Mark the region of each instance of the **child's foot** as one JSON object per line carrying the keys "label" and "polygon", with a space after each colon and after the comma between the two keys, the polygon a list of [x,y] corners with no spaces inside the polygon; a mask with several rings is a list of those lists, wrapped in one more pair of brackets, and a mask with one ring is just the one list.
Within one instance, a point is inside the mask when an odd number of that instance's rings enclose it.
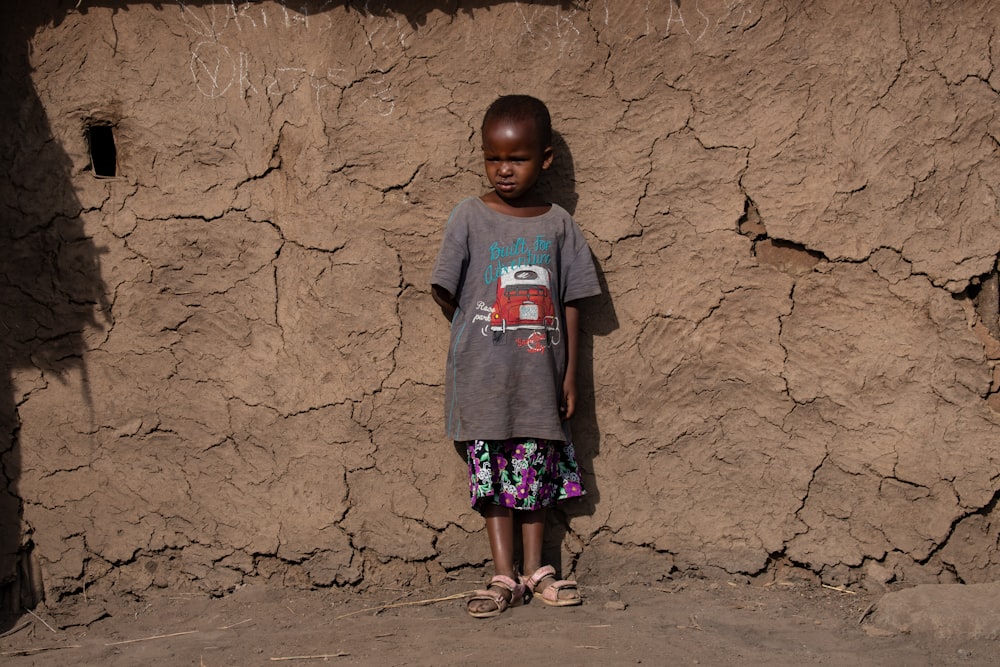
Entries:
{"label": "child's foot", "polygon": [[476,618],[487,618],[497,616],[511,606],[515,606],[523,601],[525,590],[525,584],[503,575],[496,575],[491,580],[487,589],[483,590],[477,590],[467,603],[467,610],[470,615]]}
{"label": "child's foot", "polygon": [[558,580],[555,575],[555,571],[552,566],[548,565],[538,568],[530,577],[522,578],[522,582],[531,596],[538,598],[544,603],[551,606],[572,606],[581,604],[582,600],[577,583],[569,580]]}

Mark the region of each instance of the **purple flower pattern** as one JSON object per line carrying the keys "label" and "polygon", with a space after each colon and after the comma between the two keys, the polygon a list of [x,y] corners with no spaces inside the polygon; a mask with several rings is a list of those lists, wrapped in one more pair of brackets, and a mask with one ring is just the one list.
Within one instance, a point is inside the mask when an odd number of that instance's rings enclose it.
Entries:
{"label": "purple flower pattern", "polygon": [[572,443],[539,439],[510,439],[491,441],[476,440],[467,442],[471,502],[473,506],[481,510],[484,504],[495,504],[517,510],[533,510],[549,507],[562,500],[585,495]]}

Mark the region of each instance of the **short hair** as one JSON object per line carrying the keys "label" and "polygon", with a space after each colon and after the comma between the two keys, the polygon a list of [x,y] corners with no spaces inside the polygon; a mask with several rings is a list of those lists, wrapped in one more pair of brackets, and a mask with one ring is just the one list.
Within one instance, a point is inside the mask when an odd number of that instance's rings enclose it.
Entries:
{"label": "short hair", "polygon": [[534,123],[543,147],[551,146],[552,140],[551,116],[545,104],[537,98],[527,95],[505,95],[496,99],[486,110],[481,127],[481,133],[488,123],[500,120],[525,121],[530,120]]}

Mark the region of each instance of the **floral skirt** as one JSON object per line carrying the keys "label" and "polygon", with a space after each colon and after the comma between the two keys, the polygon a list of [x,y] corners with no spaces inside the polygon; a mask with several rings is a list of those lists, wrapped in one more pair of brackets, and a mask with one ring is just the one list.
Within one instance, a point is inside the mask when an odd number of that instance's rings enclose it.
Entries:
{"label": "floral skirt", "polygon": [[472,505],[481,513],[489,503],[517,510],[529,511],[550,507],[559,501],[584,495],[573,443],[552,440],[515,438],[506,440],[475,440],[466,442]]}

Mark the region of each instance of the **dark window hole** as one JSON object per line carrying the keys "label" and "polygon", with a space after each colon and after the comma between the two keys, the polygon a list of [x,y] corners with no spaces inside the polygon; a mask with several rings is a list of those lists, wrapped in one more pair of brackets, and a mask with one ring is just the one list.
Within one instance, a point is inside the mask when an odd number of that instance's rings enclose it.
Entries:
{"label": "dark window hole", "polygon": [[115,177],[117,173],[117,153],[112,126],[104,124],[100,125],[96,124],[87,127],[87,135],[93,172],[95,177]]}
{"label": "dark window hole", "polygon": [[1000,339],[1000,275],[996,269],[987,274],[973,278],[966,290],[966,294],[972,301],[980,320],[986,327],[994,338]]}

